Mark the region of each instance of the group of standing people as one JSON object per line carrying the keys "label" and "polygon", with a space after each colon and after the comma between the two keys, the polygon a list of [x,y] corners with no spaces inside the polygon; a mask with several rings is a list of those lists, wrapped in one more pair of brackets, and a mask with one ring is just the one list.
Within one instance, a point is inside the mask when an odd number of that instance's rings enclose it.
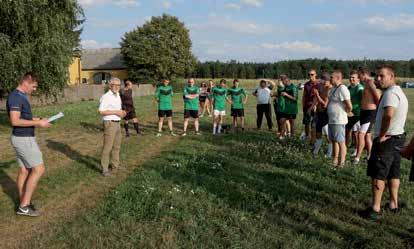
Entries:
{"label": "group of standing people", "polygon": [[[394,213],[400,210],[398,197],[401,157],[410,158],[414,156],[414,139],[404,148],[405,132],[404,128],[408,111],[408,101],[402,89],[397,85],[395,72],[391,66],[383,65],[377,70],[375,79],[371,79],[371,72],[363,68],[351,72],[349,86],[343,84],[343,75],[339,70],[329,74],[324,72],[319,80],[315,70],[309,70],[309,81],[305,83],[302,102],[304,133],[303,137],[313,145],[313,152],[316,156],[321,149],[324,135],[328,143],[328,153],[335,168],[341,168],[345,164],[348,145],[353,144],[356,148],[353,161],[355,165],[360,162],[364,149],[367,153],[367,174],[372,180],[372,205],[362,213],[366,218],[379,219],[381,210],[381,199],[387,182],[391,201],[384,207]],[[9,96],[7,102],[7,110],[13,130],[11,140],[20,168],[16,182],[20,201],[17,211],[18,215],[37,216],[40,214],[30,200],[45,169],[42,155],[35,138],[35,127],[50,128],[49,119],[33,117],[28,95],[37,89],[39,79],[32,73],[26,73],[19,81],[19,85]],[[182,93],[184,104],[184,127],[182,136],[186,136],[190,119],[194,120],[195,134],[201,135],[199,128],[199,117],[207,113],[213,116],[212,134],[216,135],[222,133],[227,104],[231,104],[231,115],[233,119],[233,127],[237,127],[240,119],[241,129],[245,128],[244,107],[248,99],[248,92],[239,85],[239,81],[234,79],[232,87],[228,88],[224,79],[216,86],[211,82],[203,82],[201,88],[195,85],[195,80],[190,78]],[[119,156],[121,145],[121,120],[125,120],[124,125],[126,136],[130,136],[128,121],[132,120],[136,133],[142,134],[137,119],[132,98],[132,82],[125,79],[125,87],[121,92],[121,80],[113,77],[109,82],[109,90],[100,98],[99,112],[102,117],[104,132],[104,139],[101,157],[102,175],[109,176],[114,171],[122,169]],[[261,127],[263,116],[267,119],[268,128],[272,130],[271,108],[272,100],[278,126],[278,137],[284,138],[295,134],[295,121],[298,111],[298,89],[286,75],[281,75],[277,83],[269,80],[261,80],[259,85],[252,93],[257,102],[257,129]],[[154,97],[158,105],[158,130],[157,137],[162,136],[163,120],[167,118],[170,134],[175,136],[172,119],[173,111],[172,97],[174,93],[169,81],[165,79],[156,89]],[[409,179],[414,180],[414,170]]]}

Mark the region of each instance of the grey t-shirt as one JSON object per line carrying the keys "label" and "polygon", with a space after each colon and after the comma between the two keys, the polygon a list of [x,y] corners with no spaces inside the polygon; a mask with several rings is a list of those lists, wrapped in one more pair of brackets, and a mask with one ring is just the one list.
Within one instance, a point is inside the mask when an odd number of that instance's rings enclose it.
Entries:
{"label": "grey t-shirt", "polygon": [[386,134],[391,136],[394,135],[400,135],[404,133],[404,128],[407,116],[408,110],[408,101],[405,94],[399,86],[395,85],[390,87],[384,91],[383,95],[379,104],[376,116],[374,133],[374,137],[378,137],[380,133],[382,121],[384,113],[384,107],[391,107],[395,108],[395,112],[393,117],[389,128]]}

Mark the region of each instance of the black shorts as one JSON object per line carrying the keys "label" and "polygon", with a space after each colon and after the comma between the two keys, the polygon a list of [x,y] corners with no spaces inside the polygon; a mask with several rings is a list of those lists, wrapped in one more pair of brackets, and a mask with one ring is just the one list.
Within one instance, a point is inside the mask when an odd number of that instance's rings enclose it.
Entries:
{"label": "black shorts", "polygon": [[172,110],[159,110],[158,112],[158,116],[161,117],[172,117]]}
{"label": "black shorts", "polygon": [[128,121],[129,120],[136,118],[136,114],[135,109],[127,111],[126,110],[127,113],[125,117],[124,116],[124,120]]}
{"label": "black shorts", "polygon": [[369,123],[369,127],[367,133],[371,133],[373,126],[375,122],[376,114],[376,110],[361,110],[360,121],[360,125],[362,126],[365,124]]}
{"label": "black shorts", "polygon": [[190,118],[190,117],[195,119],[199,118],[198,110],[184,110],[184,117],[185,119]]}
{"label": "black shorts", "polygon": [[405,139],[405,135],[395,136],[391,137],[383,143],[379,143],[378,138],[374,139],[371,156],[368,162],[367,175],[374,179],[382,180],[399,179],[400,177],[400,167],[401,159],[400,150],[404,145]]}
{"label": "black shorts", "polygon": [[278,112],[279,119],[287,119],[289,120],[296,119],[296,114],[289,114],[281,112]]}
{"label": "black shorts", "polygon": [[245,116],[244,111],[244,109],[233,109],[232,107],[231,112],[231,116],[234,117],[243,117]]}
{"label": "black shorts", "polygon": [[317,112],[315,116],[316,116],[315,120],[316,124],[315,125],[315,129],[317,133],[322,133],[323,127],[325,127],[329,122],[329,117],[326,111],[321,111],[323,112]]}
{"label": "black shorts", "polygon": [[359,121],[360,121],[360,116],[353,116],[348,118],[348,122],[346,126],[346,130],[352,130],[353,126]]}
{"label": "black shorts", "polygon": [[202,103],[206,101],[207,97],[208,96],[199,96],[199,102],[203,102]]}

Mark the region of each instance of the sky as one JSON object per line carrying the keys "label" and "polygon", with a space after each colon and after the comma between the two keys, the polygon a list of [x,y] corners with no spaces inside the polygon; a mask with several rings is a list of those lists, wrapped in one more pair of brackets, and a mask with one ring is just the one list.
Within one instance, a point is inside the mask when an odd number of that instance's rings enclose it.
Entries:
{"label": "sky", "polygon": [[192,0],[78,0],[84,10],[86,19],[81,37],[81,44],[84,49],[92,49],[112,47],[120,47],[119,43],[126,32],[142,25],[153,16],[159,16],[164,13],[178,17],[190,31],[193,54],[201,61],[228,61],[232,59],[243,62],[271,62],[285,60],[312,58],[351,59],[387,59],[402,60],[414,58],[414,0],[289,0],[285,1],[273,0]]}

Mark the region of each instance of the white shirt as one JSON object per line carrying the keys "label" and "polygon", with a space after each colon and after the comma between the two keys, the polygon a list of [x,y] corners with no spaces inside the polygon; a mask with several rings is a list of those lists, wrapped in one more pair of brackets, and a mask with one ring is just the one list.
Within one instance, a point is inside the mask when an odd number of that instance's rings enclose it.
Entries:
{"label": "white shirt", "polygon": [[271,90],[267,87],[263,88],[259,87],[255,90],[255,92],[257,95],[257,104],[269,104],[271,99]]}
{"label": "white shirt", "polygon": [[378,137],[380,134],[383,116],[385,107],[391,107],[395,108],[394,116],[391,121],[390,126],[386,134],[390,136],[404,134],[404,128],[407,116],[408,110],[408,101],[405,94],[399,86],[395,85],[385,90],[382,97],[378,107],[376,116],[374,132],[374,137]]}
{"label": "white shirt", "polygon": [[[102,96],[100,100],[99,111],[117,111],[122,110],[122,104],[121,99],[119,93],[115,93],[110,90],[109,90]],[[105,121],[120,121],[121,119],[119,116],[115,115],[107,115],[102,118]]]}
{"label": "white shirt", "polygon": [[328,108],[327,106],[327,111],[329,118],[329,124],[344,125],[348,124],[348,119],[344,101],[349,100],[350,100],[350,93],[348,89],[345,85],[341,84],[340,86],[334,87],[330,90],[328,95],[329,99]]}

